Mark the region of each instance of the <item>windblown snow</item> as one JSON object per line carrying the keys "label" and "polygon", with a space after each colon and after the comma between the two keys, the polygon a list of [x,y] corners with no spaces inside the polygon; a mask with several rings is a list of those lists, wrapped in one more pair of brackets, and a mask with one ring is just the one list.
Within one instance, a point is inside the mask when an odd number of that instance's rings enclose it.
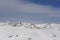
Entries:
{"label": "windblown snow", "polygon": [[35,24],[22,22],[17,23],[5,22],[0,22],[0,40],[60,40],[60,24]]}

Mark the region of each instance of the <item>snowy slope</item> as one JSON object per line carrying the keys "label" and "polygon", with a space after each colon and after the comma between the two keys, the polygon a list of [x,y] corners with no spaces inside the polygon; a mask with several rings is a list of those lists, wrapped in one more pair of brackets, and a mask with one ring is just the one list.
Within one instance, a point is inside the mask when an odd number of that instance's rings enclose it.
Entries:
{"label": "snowy slope", "polygon": [[39,24],[25,23],[21,23],[23,22],[18,23],[4,22],[0,22],[0,40],[60,40],[60,24]]}

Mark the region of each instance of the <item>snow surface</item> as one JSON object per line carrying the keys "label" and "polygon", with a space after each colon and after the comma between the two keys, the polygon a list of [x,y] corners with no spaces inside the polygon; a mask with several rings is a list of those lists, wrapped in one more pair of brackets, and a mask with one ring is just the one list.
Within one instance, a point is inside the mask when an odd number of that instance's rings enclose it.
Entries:
{"label": "snow surface", "polygon": [[0,22],[0,40],[60,40],[60,24],[39,24],[25,23],[21,23],[23,22],[18,23],[4,22]]}

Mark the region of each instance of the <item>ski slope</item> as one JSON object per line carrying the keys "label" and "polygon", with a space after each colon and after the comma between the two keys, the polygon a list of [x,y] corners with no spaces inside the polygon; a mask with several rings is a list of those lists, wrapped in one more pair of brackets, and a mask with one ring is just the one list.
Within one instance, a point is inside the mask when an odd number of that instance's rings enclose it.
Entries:
{"label": "ski slope", "polygon": [[22,22],[18,23],[4,22],[0,22],[0,40],[60,40],[60,24],[38,24],[26,23]]}

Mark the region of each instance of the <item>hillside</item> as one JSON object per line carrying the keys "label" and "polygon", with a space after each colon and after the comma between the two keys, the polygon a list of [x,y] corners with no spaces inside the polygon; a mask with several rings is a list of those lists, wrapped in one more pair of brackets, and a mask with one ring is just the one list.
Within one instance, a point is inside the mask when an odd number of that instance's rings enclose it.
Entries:
{"label": "hillside", "polygon": [[55,23],[49,24],[35,24],[23,22],[16,23],[6,22],[0,22],[0,40],[60,40],[60,24],[53,24]]}

